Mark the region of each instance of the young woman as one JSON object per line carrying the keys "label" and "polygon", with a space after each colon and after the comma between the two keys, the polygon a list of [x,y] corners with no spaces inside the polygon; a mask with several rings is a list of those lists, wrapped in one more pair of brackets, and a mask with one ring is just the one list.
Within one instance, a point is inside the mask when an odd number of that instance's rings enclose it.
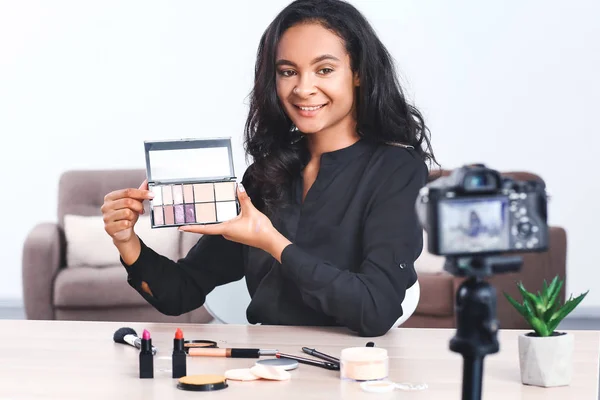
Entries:
{"label": "young woman", "polygon": [[187,226],[180,230],[203,234],[187,256],[175,262],[158,254],[144,244],[134,232],[133,227],[143,209],[143,201],[152,197],[145,182],[139,189],[123,189],[108,194],[102,207],[106,232],[112,237],[127,271],[129,284],[160,312],[171,316],[185,313],[203,305],[206,295],[216,287],[245,277],[252,300],[246,312],[250,323],[297,325],[344,326],[366,337],[385,334],[403,314],[402,304],[406,291],[418,281],[413,265],[422,250],[422,232],[414,208],[416,197],[427,178],[426,160],[434,160],[423,119],[415,108],[407,104],[397,81],[391,58],[367,21],[353,6],[339,0],[299,0],[292,3],[279,14],[266,30],[259,45],[254,88],[245,131],[245,148],[253,160],[237,189],[242,212],[234,219],[217,225]]}

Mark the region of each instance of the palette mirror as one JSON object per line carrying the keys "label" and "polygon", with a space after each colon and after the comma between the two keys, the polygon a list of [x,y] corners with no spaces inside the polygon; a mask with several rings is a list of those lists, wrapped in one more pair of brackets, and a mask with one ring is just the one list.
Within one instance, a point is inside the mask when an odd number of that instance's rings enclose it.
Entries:
{"label": "palette mirror", "polygon": [[239,213],[239,205],[236,194],[236,186],[232,158],[231,143],[229,138],[218,138],[216,139],[185,139],[173,141],[161,141],[145,142],[146,162],[149,189],[155,195],[151,202],[151,220],[153,228],[178,226],[192,224],[211,224],[223,222],[236,217]]}

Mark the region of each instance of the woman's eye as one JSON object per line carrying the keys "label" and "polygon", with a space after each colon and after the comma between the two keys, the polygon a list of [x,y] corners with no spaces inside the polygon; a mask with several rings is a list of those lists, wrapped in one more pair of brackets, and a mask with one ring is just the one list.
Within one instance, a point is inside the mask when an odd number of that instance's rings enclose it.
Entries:
{"label": "woman's eye", "polygon": [[334,71],[332,70],[334,69],[328,68],[324,68],[320,70],[320,73],[324,74],[328,74]]}
{"label": "woman's eye", "polygon": [[281,70],[280,69],[279,74],[285,77],[288,77],[293,75],[294,73],[294,71],[290,70]]}

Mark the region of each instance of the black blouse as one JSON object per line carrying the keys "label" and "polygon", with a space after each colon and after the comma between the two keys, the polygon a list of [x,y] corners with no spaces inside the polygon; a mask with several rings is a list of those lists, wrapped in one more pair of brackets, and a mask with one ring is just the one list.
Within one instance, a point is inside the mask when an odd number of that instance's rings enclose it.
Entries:
{"label": "black blouse", "polygon": [[[370,143],[363,139],[348,147],[322,155],[319,172],[304,201],[302,197],[303,180],[301,174],[296,178],[289,192],[291,205],[280,209],[271,220],[275,228],[293,243],[283,250],[280,263],[265,251],[227,240],[219,235],[203,235],[186,256],[176,262],[158,254],[143,243],[140,257],[129,267],[121,260],[128,273],[128,283],[160,312],[169,315],[180,315],[203,305],[207,294],[216,287],[245,277],[251,300],[246,316],[250,323],[283,325],[344,326],[363,336],[378,336],[386,333],[403,313],[401,305],[407,289],[417,281],[414,263],[422,251],[423,235],[415,211],[415,201],[419,190],[426,182],[428,170],[422,159],[413,149]],[[143,281],[149,285],[151,296],[140,288]],[[242,181],[248,188],[251,183]]]}

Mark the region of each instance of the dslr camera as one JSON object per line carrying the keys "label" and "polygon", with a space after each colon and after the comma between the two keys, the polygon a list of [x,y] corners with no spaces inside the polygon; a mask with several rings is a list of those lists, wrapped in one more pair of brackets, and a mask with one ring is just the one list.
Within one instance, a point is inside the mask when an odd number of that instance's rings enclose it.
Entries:
{"label": "dslr camera", "polygon": [[428,249],[430,253],[443,256],[461,257],[472,256],[487,256],[504,253],[538,252],[547,250],[548,244],[547,207],[547,195],[543,181],[519,181],[506,177],[482,164],[476,164],[455,169],[449,176],[441,177],[422,188],[417,198],[416,209],[421,224],[428,234]]}

